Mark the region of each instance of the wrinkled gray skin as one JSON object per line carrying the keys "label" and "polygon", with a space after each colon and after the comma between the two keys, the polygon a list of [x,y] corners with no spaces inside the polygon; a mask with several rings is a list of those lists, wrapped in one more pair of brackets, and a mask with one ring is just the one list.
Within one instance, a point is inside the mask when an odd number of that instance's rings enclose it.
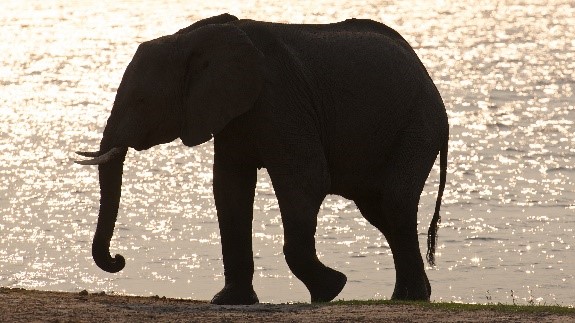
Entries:
{"label": "wrinkled gray skin", "polygon": [[316,255],[314,238],[319,208],[326,194],[336,194],[354,201],[363,216],[383,233],[391,248],[396,270],[396,283],[392,298],[404,300],[429,300],[431,290],[418,244],[417,225],[418,202],[425,182],[436,158],[440,152],[440,187],[434,216],[428,234],[428,261],[433,265],[436,234],[441,198],[445,184],[448,135],[448,121],[441,97],[423,65],[407,42],[395,30],[374,21],[353,19],[326,25],[292,25],[243,20],[225,14],[200,21],[176,33],[141,44],[124,74],[98,152],[79,154],[94,158],[81,164],[98,164],[101,191],[100,210],[92,251],[96,264],[107,272],[119,272],[126,263],[121,254],[111,258],[109,249],[120,201],[123,163],[128,146],[140,151],[180,138],[185,145],[192,147],[214,138],[213,188],[221,236],[225,278],[225,286],[211,301],[216,304],[251,304],[259,301],[251,285],[254,269],[251,238],[254,194],[257,168],[267,168],[280,206],[285,235],[284,255],[290,269],[308,288],[312,302],[330,301],[338,295],[346,283],[345,275],[322,264]]}

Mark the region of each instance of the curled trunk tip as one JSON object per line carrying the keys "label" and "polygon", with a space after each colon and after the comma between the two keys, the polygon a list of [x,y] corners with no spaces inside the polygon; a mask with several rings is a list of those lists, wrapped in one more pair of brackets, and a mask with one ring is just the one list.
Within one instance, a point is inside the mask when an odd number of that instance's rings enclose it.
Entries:
{"label": "curled trunk tip", "polygon": [[92,255],[94,260],[98,267],[107,272],[112,273],[116,273],[122,270],[125,266],[125,259],[121,254],[117,254],[112,258],[110,255],[109,250],[103,250],[94,242],[92,250]]}

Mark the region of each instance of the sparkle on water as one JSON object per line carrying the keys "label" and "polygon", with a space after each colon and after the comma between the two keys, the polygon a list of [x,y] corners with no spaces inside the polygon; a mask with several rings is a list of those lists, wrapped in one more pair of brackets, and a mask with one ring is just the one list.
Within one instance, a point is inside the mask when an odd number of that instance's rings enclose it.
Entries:
{"label": "sparkle on water", "polygon": [[[575,7],[572,1],[427,1],[289,1],[167,1],[121,2],[4,1],[0,13],[0,125],[0,233],[0,286],[72,291],[82,290],[208,299],[224,285],[216,215],[211,190],[213,149],[211,142],[188,150],[179,141],[140,153],[128,152],[122,202],[111,250],[127,257],[127,267],[118,274],[107,274],[96,267],[89,253],[98,210],[99,192],[96,168],[72,164],[74,150],[90,150],[97,147],[121,77],[139,42],[172,33],[199,19],[228,11],[241,17],[282,22],[328,23],[358,16],[383,21],[403,34],[418,52],[444,97],[450,119],[451,131],[448,184],[444,198],[436,268],[427,268],[433,289],[432,300],[471,302],[533,302],[575,306],[575,232],[575,74]],[[362,218],[352,202],[329,195],[318,217],[317,247],[323,262],[346,273],[350,281],[339,297],[347,299],[388,298],[392,293],[395,275],[390,249],[384,238]],[[256,290],[263,302],[308,301],[310,297],[300,281],[291,275],[282,255],[282,228],[278,205],[266,171],[259,172],[253,230]],[[436,164],[422,195],[419,214],[422,251],[439,184]]]}

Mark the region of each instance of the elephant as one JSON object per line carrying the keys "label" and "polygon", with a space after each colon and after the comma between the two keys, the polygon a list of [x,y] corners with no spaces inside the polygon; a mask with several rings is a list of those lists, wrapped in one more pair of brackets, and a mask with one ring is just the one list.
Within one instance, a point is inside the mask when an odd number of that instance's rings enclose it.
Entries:
{"label": "elephant", "polygon": [[192,147],[213,139],[213,193],[221,239],[225,287],[210,300],[214,304],[252,304],[260,302],[253,287],[254,264],[252,248],[253,205],[258,169],[266,168],[279,204],[284,233],[283,254],[290,270],[308,289],[312,302],[330,302],[341,292],[348,279],[344,274],[323,264],[316,255],[315,236],[319,208],[328,194],[338,195],[354,202],[362,216],[383,234],[391,249],[396,275],[392,299],[430,301],[431,289],[420,251],[417,228],[418,203],[426,181],[438,155],[440,160],[439,188],[434,212],[427,235],[427,262],[433,266],[442,197],[446,182],[449,127],[446,109],[438,89],[412,47],[398,32],[379,22],[356,18],[329,24],[288,24],[239,19],[227,13],[198,21],[175,33],[144,42],[139,45],[120,82],[98,151],[76,153],[89,158],[76,162],[85,165],[99,165],[100,207],[92,248],[93,261],[104,271],[115,273],[125,268],[125,258],[118,254],[111,256],[110,247],[120,202],[124,160],[129,148],[141,151],[179,138],[185,146]]}

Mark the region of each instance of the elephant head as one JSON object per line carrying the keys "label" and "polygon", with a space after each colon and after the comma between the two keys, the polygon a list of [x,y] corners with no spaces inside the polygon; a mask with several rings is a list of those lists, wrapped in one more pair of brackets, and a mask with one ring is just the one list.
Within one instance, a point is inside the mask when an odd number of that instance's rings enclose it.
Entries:
{"label": "elephant head", "polygon": [[125,259],[120,255],[111,256],[109,249],[120,202],[123,166],[124,158],[129,147],[139,150],[144,150],[156,145],[170,142],[179,137],[186,146],[194,146],[209,140],[234,118],[248,111],[254,104],[262,88],[261,65],[262,55],[243,31],[231,24],[225,23],[238,19],[227,14],[199,22],[174,34],[142,43],[127,67],[117,91],[111,114],[107,122],[98,152],[77,152],[93,159],[76,162],[85,165],[98,165],[101,196],[97,227],[92,246],[92,254],[97,266],[108,272],[118,272],[125,267]]}

